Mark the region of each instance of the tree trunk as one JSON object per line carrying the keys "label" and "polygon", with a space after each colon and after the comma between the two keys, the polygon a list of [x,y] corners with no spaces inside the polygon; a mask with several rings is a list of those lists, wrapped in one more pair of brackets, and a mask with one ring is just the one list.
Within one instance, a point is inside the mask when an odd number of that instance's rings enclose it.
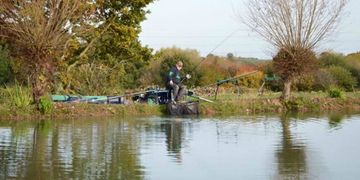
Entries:
{"label": "tree trunk", "polygon": [[284,82],[284,86],[281,98],[282,101],[288,100],[290,97],[291,92],[291,88],[292,80],[287,80]]}
{"label": "tree trunk", "polygon": [[34,69],[33,73],[30,77],[30,82],[31,84],[33,101],[35,104],[39,104],[40,100],[41,97],[45,95],[49,86],[49,81],[51,78],[51,74],[49,70],[50,70],[51,65],[48,63],[44,63],[42,64],[38,64],[34,65]]}
{"label": "tree trunk", "polygon": [[45,84],[41,83],[41,73],[37,72],[33,73],[30,78],[32,91],[33,102],[36,104],[39,104],[41,96],[43,96],[45,91],[44,85]]}

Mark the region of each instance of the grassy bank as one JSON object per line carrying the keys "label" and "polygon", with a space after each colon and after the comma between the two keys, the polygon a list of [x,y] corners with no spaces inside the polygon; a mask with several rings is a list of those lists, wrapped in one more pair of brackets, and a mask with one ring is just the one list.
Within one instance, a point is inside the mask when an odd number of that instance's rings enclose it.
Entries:
{"label": "grassy bank", "polygon": [[[239,96],[230,93],[220,94],[214,103],[201,102],[200,107],[201,115],[206,116],[241,115],[247,114],[251,115],[269,113],[280,113],[288,111],[297,112],[314,112],[312,113],[331,111],[346,111],[344,110],[360,111],[360,92],[352,92],[344,93],[338,98],[330,98],[329,93],[321,92],[301,92],[293,93],[293,97],[288,101],[284,103],[279,101],[280,93],[269,92],[259,96],[254,92],[248,92]],[[124,105],[108,105],[96,104],[74,103],[54,103],[52,110],[44,114],[38,111],[36,106],[29,104],[29,99],[25,98],[17,99],[15,103],[13,98],[5,91],[1,91],[2,97],[0,100],[0,119],[50,119],[92,117],[98,117],[113,116],[117,117],[132,116],[159,116],[166,115],[166,107],[163,105],[134,104]],[[213,97],[206,97],[210,99]]]}
{"label": "grassy bank", "polygon": [[279,98],[281,94],[279,93],[269,93],[262,96],[258,96],[253,93],[247,94],[237,97],[235,95],[231,95],[227,94],[219,97],[218,103],[202,103],[201,105],[202,115],[222,115],[245,114],[279,113],[286,112],[286,111],[307,113],[308,112],[312,113],[331,111],[345,111],[349,110],[354,111],[360,111],[360,93],[356,92],[344,93],[341,98],[333,98],[329,97],[328,93],[318,92],[308,93],[310,92],[300,92],[298,93],[294,93],[292,98],[284,103],[280,102]]}

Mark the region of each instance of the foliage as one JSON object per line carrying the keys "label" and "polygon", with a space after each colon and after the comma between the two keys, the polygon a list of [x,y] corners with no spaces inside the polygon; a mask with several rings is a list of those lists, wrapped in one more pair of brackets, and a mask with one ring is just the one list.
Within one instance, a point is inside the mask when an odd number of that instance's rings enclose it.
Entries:
{"label": "foliage", "polygon": [[266,82],[266,88],[267,88],[273,91],[281,91],[283,88],[282,84],[282,80],[276,75],[274,68],[273,61],[269,61],[271,62],[268,62],[261,67],[261,71],[264,72],[264,79]]}
{"label": "foliage", "polygon": [[284,106],[285,106],[287,110],[294,111],[298,111],[302,108],[303,108],[305,104],[304,100],[305,99],[301,97],[299,98],[295,98],[284,101]]}
{"label": "foliage", "polygon": [[239,78],[238,80],[240,85],[243,86],[250,88],[259,88],[261,84],[263,79],[264,79],[264,73],[262,72],[257,72],[257,73],[247,76]]}
{"label": "foliage", "polygon": [[311,110],[312,111],[321,109],[320,108],[320,104],[316,103],[315,103],[310,99],[312,98],[306,97],[301,96],[299,97],[294,97],[284,101],[283,104],[288,111],[296,111],[294,112],[306,111]]}
{"label": "foliage", "polygon": [[3,85],[7,83],[11,80],[12,76],[11,68],[10,63],[9,51],[4,47],[0,45],[0,85]]}
{"label": "foliage", "polygon": [[226,78],[227,76],[227,71],[224,69],[223,69],[216,65],[210,64],[203,63],[205,64],[201,65],[201,71],[202,75],[200,81],[200,86],[204,86],[215,83],[217,80],[221,80]]}
{"label": "foliage", "polygon": [[300,76],[303,75],[307,74],[311,72],[315,69],[316,65],[316,58],[315,54],[311,50],[305,49],[295,48],[295,47],[289,50],[285,49],[281,49],[278,53],[273,59],[274,63],[274,69],[277,75],[279,75],[284,81],[291,80]]}
{"label": "foliage", "polygon": [[315,81],[315,79],[314,74],[305,74],[307,75],[303,75],[296,79],[294,83],[294,86],[293,86],[296,90],[301,91],[311,91],[313,88]]}
{"label": "foliage", "polygon": [[[125,88],[134,88],[140,85],[139,77],[149,62],[152,56],[152,50],[147,47],[143,47],[138,39],[138,35],[141,31],[140,23],[145,19],[145,15],[149,12],[144,8],[154,0],[128,0],[114,1],[106,0],[104,1],[95,1],[94,5],[95,13],[89,18],[89,22],[76,31],[83,33],[78,33],[76,37],[73,37],[71,46],[70,46],[68,51],[69,61],[69,66],[79,66],[82,64],[100,63],[107,67],[116,69],[119,65],[123,67],[122,72],[126,71],[118,77],[122,81],[118,81],[120,87]],[[83,27],[89,26],[88,31],[82,31]],[[65,87],[70,87],[64,81]],[[61,72],[66,74],[66,71]],[[75,77],[68,77],[73,79]]]}
{"label": "foliage", "polygon": [[322,68],[315,72],[314,79],[313,90],[320,90],[324,91],[329,89],[330,87],[335,85],[337,84],[337,80],[335,78],[328,69],[324,68]]}
{"label": "foliage", "polygon": [[346,69],[342,67],[338,66],[332,66],[328,68],[328,70],[331,74],[336,80],[337,81],[337,85],[343,88],[347,91],[353,90],[353,88],[357,85],[357,81],[356,80],[352,75],[349,70]]}
{"label": "foliage", "polygon": [[20,108],[24,108],[28,107],[31,103],[32,101],[30,91],[27,87],[22,87],[19,83],[15,82],[14,86],[11,87],[9,86],[6,87],[7,94],[9,98],[10,104],[15,107]]}
{"label": "foliage", "polygon": [[284,87],[283,92],[282,99],[287,99],[290,97],[291,85],[292,81],[300,76],[310,73],[315,69],[316,65],[316,58],[314,52],[308,49],[294,47],[290,49],[281,49],[278,53],[273,59],[274,63],[274,67],[276,74],[280,76],[284,83]]}
{"label": "foliage", "polygon": [[67,74],[69,78],[63,77],[65,79],[61,80],[71,86],[66,89],[68,90],[70,89],[74,91],[65,91],[65,93],[69,93],[85,95],[103,95],[118,94],[121,88],[120,84],[123,79],[122,78],[125,73],[124,66],[118,66],[114,68],[111,68],[105,65],[101,64],[97,64],[93,63],[94,64],[84,64],[77,67],[69,70]]}
{"label": "foliage", "polygon": [[279,50],[276,56],[273,58],[275,71],[281,78],[284,82],[284,86],[282,99],[289,99],[291,90],[291,84],[293,80],[313,69],[316,57],[313,52],[314,48],[334,30],[339,21],[347,1],[345,0],[321,0],[317,1],[299,0],[278,1],[258,0],[248,0],[248,12],[247,17],[243,18],[245,24],[251,29],[259,34],[263,38]]}
{"label": "foliage", "polygon": [[47,96],[44,96],[40,98],[40,101],[38,105],[38,108],[42,114],[48,114],[52,112],[53,108],[53,103],[51,98]]}
{"label": "foliage", "polygon": [[343,98],[344,96],[344,95],[343,91],[339,88],[335,86],[334,86],[332,87],[328,90],[329,97],[330,96],[332,98]]}
{"label": "foliage", "polygon": [[359,87],[360,83],[360,53],[352,53],[354,54],[350,54],[345,57],[345,62],[348,68],[352,74],[357,80],[357,84]]}
{"label": "foliage", "polygon": [[344,67],[346,66],[345,61],[345,57],[341,54],[336,53],[332,52],[325,52],[321,53],[321,54],[319,58],[320,64],[323,67],[339,66]]}
{"label": "foliage", "polygon": [[155,54],[155,59],[151,63],[149,67],[146,71],[141,78],[144,85],[157,85],[163,87],[165,86],[165,81],[170,69],[175,66],[178,61],[182,61],[184,65],[181,71],[182,78],[183,76],[184,78],[186,74],[190,74],[192,79],[184,80],[183,83],[188,86],[199,86],[202,77],[202,73],[198,68],[194,68],[200,63],[201,59],[199,54],[197,51],[188,49],[185,50],[174,47],[170,48],[162,49]]}
{"label": "foliage", "polygon": [[51,83],[53,75],[55,63],[62,53],[64,49],[64,45],[70,37],[70,33],[75,24],[78,24],[81,16],[86,16],[81,6],[88,4],[85,0],[54,0],[50,1],[46,0],[40,0],[36,1],[1,1],[0,12],[0,35],[5,37],[12,47],[12,55],[23,62],[28,67],[30,71],[28,75],[31,85],[33,98],[35,103],[39,102],[41,96],[45,94],[48,87]]}

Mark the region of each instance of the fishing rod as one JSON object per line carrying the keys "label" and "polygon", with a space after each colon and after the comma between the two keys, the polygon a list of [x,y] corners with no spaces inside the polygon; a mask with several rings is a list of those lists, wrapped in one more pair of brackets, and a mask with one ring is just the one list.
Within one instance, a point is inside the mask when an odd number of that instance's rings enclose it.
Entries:
{"label": "fishing rod", "polygon": [[[207,55],[211,54],[224,43],[237,32],[241,29],[236,29],[236,30],[232,32],[227,36],[218,44],[210,51]],[[207,59],[203,60],[194,67],[191,71],[191,72],[195,70],[205,61],[207,61],[205,60]]]}
{"label": "fishing rod", "polygon": [[[224,43],[237,32],[241,29],[239,28],[232,32],[228,35],[213,48],[207,55],[211,54],[212,53]],[[196,70],[205,60],[206,62],[206,59],[201,61],[189,72],[192,72]],[[186,77],[184,78],[179,82],[183,82],[186,79],[188,78]]]}

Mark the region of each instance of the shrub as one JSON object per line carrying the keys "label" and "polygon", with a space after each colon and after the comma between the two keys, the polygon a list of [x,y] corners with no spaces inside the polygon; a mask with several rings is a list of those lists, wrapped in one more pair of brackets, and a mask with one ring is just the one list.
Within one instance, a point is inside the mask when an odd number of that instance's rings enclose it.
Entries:
{"label": "shrub", "polygon": [[122,89],[121,82],[124,82],[124,68],[120,63],[118,66],[112,67],[100,64],[90,63],[92,64],[83,64],[77,67],[74,67],[66,73],[62,73],[60,76],[61,82],[65,85],[64,89],[65,93],[72,93],[84,95],[105,95],[117,93]]}
{"label": "shrub", "polygon": [[251,88],[259,88],[261,85],[262,81],[264,78],[264,73],[262,72],[257,72],[257,73],[247,76],[240,78],[239,79],[239,84],[246,87]]}
{"label": "shrub", "polygon": [[44,96],[40,98],[40,103],[39,101],[38,107],[39,111],[44,114],[49,114],[53,109],[53,103],[51,99],[51,98],[48,97],[48,96]]}
{"label": "shrub", "polygon": [[324,52],[320,55],[319,59],[321,66],[325,67],[338,66],[344,67],[346,66],[345,61],[345,57],[341,54],[336,53],[332,52]]}
{"label": "shrub", "polygon": [[32,100],[31,96],[30,89],[26,87],[22,87],[19,83],[15,82],[15,85],[12,87],[7,86],[6,89],[7,92],[9,97],[10,103],[13,106],[20,108],[25,108],[29,106],[31,104]]}
{"label": "shrub", "polygon": [[328,70],[331,74],[336,80],[337,81],[337,85],[343,88],[347,91],[353,90],[353,88],[357,85],[357,81],[356,80],[352,75],[349,70],[346,69],[342,67],[338,66],[331,66]]}
{"label": "shrub", "polygon": [[352,74],[357,80],[358,87],[360,84],[360,53],[353,53],[355,54],[351,54],[347,56],[346,57],[346,61],[345,61],[348,68],[346,69],[349,69]]}
{"label": "shrub", "polygon": [[9,82],[10,80],[12,75],[9,61],[9,57],[8,50],[5,48],[1,46],[0,47],[0,85],[2,85]]}
{"label": "shrub", "polygon": [[[165,81],[170,69],[175,66],[176,62],[181,61],[184,63],[184,66],[181,72],[182,72],[183,76],[186,74],[190,74],[192,77],[191,79],[184,81],[184,84],[189,85],[198,86],[200,82],[202,76],[201,72],[198,67],[196,70],[195,68],[201,60],[199,53],[195,50],[191,50],[187,49],[185,50],[174,47],[172,48],[163,49],[157,52],[155,56],[155,60],[151,62],[149,70],[147,68],[148,73],[143,74],[141,80],[144,84],[151,85],[158,85],[163,87],[165,85]],[[150,79],[149,76],[154,76]]]}
{"label": "shrub", "polygon": [[329,96],[332,98],[342,98],[344,97],[344,93],[343,92],[340,88],[336,87],[331,87],[328,91]]}
{"label": "shrub", "polygon": [[331,86],[335,86],[337,83],[336,79],[334,77],[329,71],[328,69],[321,69],[315,72],[314,81],[314,90],[320,90],[324,91],[329,89]]}
{"label": "shrub", "polygon": [[300,111],[303,107],[304,109],[305,103],[306,105],[304,98],[300,98],[302,97],[298,98],[294,98],[284,101],[284,104],[287,110],[292,111]]}
{"label": "shrub", "polygon": [[309,74],[307,75],[303,75],[295,81],[293,85],[294,85],[294,89],[297,89],[299,91],[311,91],[313,88],[315,81],[314,75],[313,74]]}

